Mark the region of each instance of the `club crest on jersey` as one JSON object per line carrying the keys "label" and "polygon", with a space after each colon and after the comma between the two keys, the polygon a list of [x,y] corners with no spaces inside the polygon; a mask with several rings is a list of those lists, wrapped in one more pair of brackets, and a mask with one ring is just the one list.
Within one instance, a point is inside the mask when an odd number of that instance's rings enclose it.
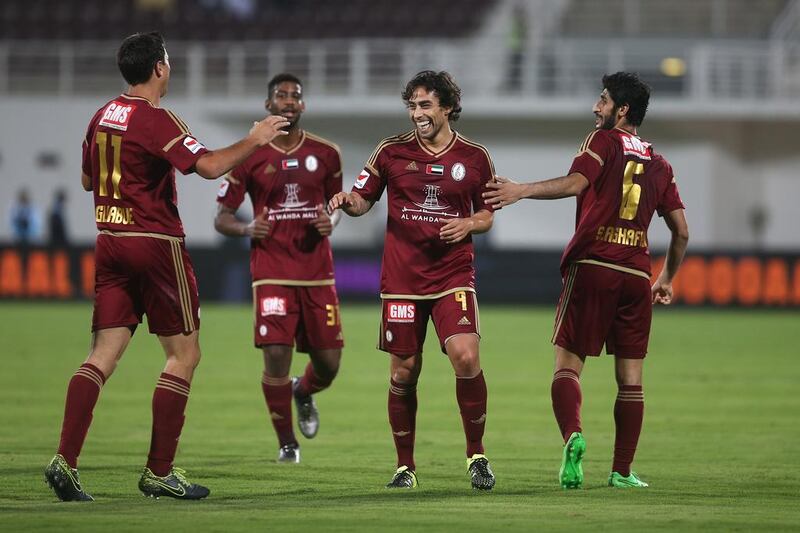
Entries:
{"label": "club crest on jersey", "polygon": [[99,123],[99,125],[104,126],[123,131],[127,130],[130,119],[137,105],[132,104],[125,104],[115,101],[113,101],[107,106]]}
{"label": "club crest on jersey", "polygon": [[298,159],[285,159],[281,161],[281,166],[283,170],[291,170],[299,168],[299,163]]}
{"label": "club crest on jersey", "polygon": [[363,189],[365,186],[370,176],[369,172],[367,170],[363,170],[356,179],[354,186],[358,189]]}
{"label": "club crest on jersey", "polygon": [[451,171],[451,177],[456,181],[460,181],[464,179],[466,172],[465,166],[461,162],[457,162],[452,166]]}
{"label": "club crest on jersey", "polygon": [[261,316],[270,316],[275,315],[282,316],[286,316],[287,312],[286,303],[286,299],[282,297],[266,297],[261,299],[260,312]]}
{"label": "club crest on jersey", "polygon": [[310,172],[315,172],[318,168],[318,159],[313,155],[308,155],[305,160],[305,168]]}
{"label": "club crest on jersey", "polygon": [[199,141],[190,136],[186,136],[184,139],[183,144],[192,154],[195,154],[202,149],[205,148]]}
{"label": "club crest on jersey", "polygon": [[434,175],[438,175],[440,176],[444,174],[444,166],[436,164],[426,164],[426,174]]}
{"label": "club crest on jersey", "polygon": [[230,182],[226,179],[224,179],[220,185],[220,187],[217,194],[219,198],[221,198],[225,197],[229,188],[230,184]]}
{"label": "club crest on jersey", "polygon": [[625,155],[632,155],[647,160],[651,159],[649,152],[651,144],[633,136],[624,135],[620,135],[623,145],[623,151]]}
{"label": "club crest on jersey", "polygon": [[415,303],[401,303],[389,302],[387,305],[387,322],[404,323],[413,323],[415,318]]}

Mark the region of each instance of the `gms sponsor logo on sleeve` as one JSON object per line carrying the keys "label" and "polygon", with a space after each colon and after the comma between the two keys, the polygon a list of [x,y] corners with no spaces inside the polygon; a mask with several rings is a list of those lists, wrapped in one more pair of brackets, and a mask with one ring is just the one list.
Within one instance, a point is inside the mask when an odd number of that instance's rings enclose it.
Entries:
{"label": "gms sponsor logo on sleeve", "polygon": [[367,170],[363,170],[360,174],[356,179],[354,186],[358,189],[363,189],[365,186],[370,176],[369,172]]}
{"label": "gms sponsor logo on sleeve", "polygon": [[219,198],[222,198],[226,195],[230,185],[230,181],[226,179],[224,179],[221,184],[217,194]]}
{"label": "gms sponsor logo on sleeve", "polygon": [[194,138],[190,136],[186,136],[184,139],[183,144],[192,154],[195,154],[206,147]]}

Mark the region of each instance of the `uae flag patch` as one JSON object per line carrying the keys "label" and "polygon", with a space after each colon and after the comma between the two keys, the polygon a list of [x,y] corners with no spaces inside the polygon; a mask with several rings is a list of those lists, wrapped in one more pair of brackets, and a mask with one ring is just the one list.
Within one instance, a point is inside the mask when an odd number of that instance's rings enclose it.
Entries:
{"label": "uae flag patch", "polygon": [[426,167],[426,174],[439,175],[441,175],[440,176],[444,174],[444,167],[443,165],[433,164],[427,164]]}
{"label": "uae flag patch", "polygon": [[281,161],[281,166],[283,170],[290,170],[299,168],[299,163],[298,159],[285,159]]}

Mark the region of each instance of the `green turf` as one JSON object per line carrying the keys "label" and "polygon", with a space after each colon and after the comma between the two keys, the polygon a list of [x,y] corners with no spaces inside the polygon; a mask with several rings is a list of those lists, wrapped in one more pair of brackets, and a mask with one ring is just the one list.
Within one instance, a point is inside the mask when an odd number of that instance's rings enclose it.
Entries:
{"label": "green turf", "polygon": [[[0,523],[3,530],[127,531],[138,530],[254,531],[453,530],[467,531],[656,529],[785,530],[799,527],[800,359],[795,336],[800,320],[798,313],[661,310],[656,314],[645,374],[646,420],[634,468],[652,488],[627,492],[606,488],[613,441],[612,407],[615,395],[611,359],[590,360],[583,378],[583,427],[587,442],[584,491],[562,491],[556,481],[562,448],[549,401],[552,358],[549,342],[552,314],[550,309],[483,307],[482,359],[490,393],[486,448],[498,481],[492,494],[472,492],[465,470],[463,437],[456,405],[452,372],[433,342],[429,344],[419,391],[417,460],[420,488],[413,492],[390,492],[382,488],[394,472],[394,453],[385,413],[388,360],[374,349],[378,327],[376,308],[345,305],[342,310],[347,346],[339,379],[333,388],[318,397],[322,428],[314,441],[302,441],[302,465],[276,465],[277,444],[267,418],[260,389],[261,358],[251,345],[250,307],[204,306],[202,337],[204,357],[194,383],[177,464],[213,489],[210,499],[200,502],[153,501],[140,496],[135,487],[149,446],[150,397],[163,360],[157,341],[141,329],[102,394],[81,460],[82,481],[97,501],[91,504],[58,503],[43,483],[42,471],[57,446],[66,383],[87,352],[89,304],[20,304],[0,303]],[[306,356],[297,356],[293,371],[300,372]]]}

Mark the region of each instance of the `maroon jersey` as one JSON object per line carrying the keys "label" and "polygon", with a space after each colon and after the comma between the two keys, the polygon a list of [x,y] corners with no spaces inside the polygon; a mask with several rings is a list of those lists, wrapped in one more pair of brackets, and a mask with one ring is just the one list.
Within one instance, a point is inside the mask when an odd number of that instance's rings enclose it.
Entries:
{"label": "maroon jersey", "polygon": [[191,135],[185,123],[169,110],[155,107],[145,98],[121,95],[98,110],[90,122],[83,145],[83,173],[90,177],[93,188],[96,224],[99,230],[154,233],[183,237],[184,233],[178,211],[175,180],[175,168],[186,174],[192,171],[198,159],[208,150]]}
{"label": "maroon jersey", "polygon": [[563,275],[570,263],[578,261],[599,263],[619,269],[628,269],[649,277],[650,267],[647,233],[654,211],[662,216],[674,210],[683,208],[671,167],[663,157],[655,153],[650,143],[620,129],[608,130],[595,130],[585,139],[568,173],[579,172],[589,180],[590,184],[577,198],[576,230],[562,257],[561,268]]}
{"label": "maroon jersey", "polygon": [[318,206],[325,206],[330,198],[342,189],[342,168],[340,151],[337,145],[304,131],[297,146],[287,151],[271,143],[257,151],[228,175],[220,188],[217,201],[235,211],[243,202],[245,193],[249,194],[255,215],[267,207],[268,219],[274,223],[269,237],[251,242],[251,272],[254,282],[287,285],[332,285],[334,281],[332,253],[328,238],[322,236],[309,222],[318,217]]}
{"label": "maroon jersey", "polygon": [[494,178],[494,167],[487,149],[455,133],[451,142],[440,153],[433,153],[423,145],[415,131],[388,138],[378,145],[351,189],[370,202],[378,201],[384,190],[388,189],[388,215],[382,265],[381,296],[387,298],[411,297],[436,298],[451,290],[474,290],[473,244],[470,236],[455,244],[448,244],[439,238],[440,228],[450,220],[468,217],[481,210],[493,211],[481,196],[487,182]]}

